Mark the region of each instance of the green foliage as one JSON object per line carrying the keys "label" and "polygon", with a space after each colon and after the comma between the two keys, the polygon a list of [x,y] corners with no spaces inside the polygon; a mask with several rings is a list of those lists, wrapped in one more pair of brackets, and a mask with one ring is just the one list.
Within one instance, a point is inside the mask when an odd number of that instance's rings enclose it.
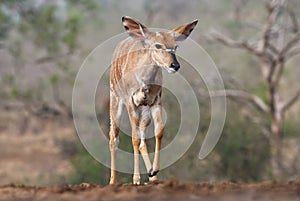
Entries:
{"label": "green foliage", "polygon": [[72,6],[77,6],[81,4],[83,6],[84,10],[92,10],[90,11],[97,9],[98,7],[98,5],[96,1],[94,0],[67,0],[68,3]]}
{"label": "green foliage", "polygon": [[29,28],[27,24],[23,21],[21,21],[18,26],[17,29],[20,33],[25,35],[28,34]]}
{"label": "green foliage", "polygon": [[79,146],[76,142],[72,140],[62,139],[55,139],[55,143],[60,149],[63,155],[68,158],[71,157],[76,156],[74,155],[78,154],[78,150],[79,150],[78,146]]}
{"label": "green foliage", "polygon": [[[20,40],[16,40],[14,41],[13,41],[9,47],[9,49],[8,49],[10,53],[15,59],[14,58],[14,63],[16,64],[20,63],[20,62],[22,58],[22,44]],[[17,64],[16,66],[18,66]]]}
{"label": "green foliage", "polygon": [[19,94],[19,89],[17,85],[14,85],[11,90],[11,93],[12,97],[17,97]]}
{"label": "green foliage", "polygon": [[59,79],[59,75],[55,74],[54,74],[52,75],[51,75],[49,80],[51,84],[52,85],[56,85]]}
{"label": "green foliage", "polygon": [[15,77],[9,74],[5,74],[7,75],[2,76],[1,82],[2,80],[2,85],[13,85],[15,82]]}
{"label": "green foliage", "polygon": [[[74,68],[69,68],[73,61],[72,53],[80,49],[79,36],[81,34],[83,22],[91,12],[82,12],[88,9],[94,10],[98,4],[95,0],[87,0],[81,1],[65,0],[61,3],[54,1],[44,1],[37,4],[33,1],[29,0],[1,0],[0,7],[0,47],[7,51],[13,59],[13,72],[14,82],[7,84],[10,91],[6,92],[15,98],[17,94],[28,97],[39,97],[39,99],[43,99],[45,89],[39,91],[31,89],[30,95],[22,93],[28,91],[27,86],[19,86],[15,80],[22,79],[19,72],[24,71],[21,67],[25,67],[29,63],[38,63],[38,65],[43,65],[43,63],[53,63],[52,67],[58,67],[59,74],[55,69],[53,75],[45,75],[46,79],[49,77],[49,81],[53,86],[58,82],[58,74],[63,78],[59,81],[63,81],[66,87],[73,85],[75,77]],[[4,44],[2,40],[6,39]]]}
{"label": "green foliage", "polygon": [[11,16],[10,16],[6,13],[5,12],[3,8],[1,6],[0,9],[0,40],[6,38],[7,34],[10,29],[12,25],[12,21]]}
{"label": "green foliage", "polygon": [[57,68],[63,72],[68,72],[72,69],[69,68],[69,64],[70,65],[68,60],[64,60],[66,61],[58,61],[57,64]]}
{"label": "green foliage", "polygon": [[70,183],[76,183],[89,182],[98,183],[104,180],[100,178],[103,173],[102,169],[97,161],[88,154],[84,148],[80,148],[79,150],[79,154],[73,159],[71,161],[73,169],[73,171],[70,176],[69,181],[70,179]]}
{"label": "green foliage", "polygon": [[285,120],[283,127],[283,129],[284,137],[293,138],[298,138],[299,136],[299,130],[297,125],[297,120],[293,119],[294,120]]}
{"label": "green foliage", "polygon": [[234,35],[238,35],[240,27],[240,24],[238,23],[234,20],[228,20],[230,21],[225,22],[225,28],[230,31],[231,34]]}
{"label": "green foliage", "polygon": [[73,141],[69,141],[63,140],[65,141],[58,141],[63,152],[68,158],[71,157],[71,161],[72,169],[71,173],[67,176],[67,182],[71,183],[72,184],[76,184],[85,182],[94,183],[105,185],[108,183],[109,179],[109,169],[102,165],[91,156],[82,145],[78,142]]}
{"label": "green foliage", "polygon": [[[171,141],[173,140],[175,134],[178,132],[181,119],[180,120],[181,114],[181,112],[180,105],[176,96],[170,91],[166,88],[164,88],[163,91],[162,97],[162,101],[164,104],[163,106],[166,112],[166,118],[165,132],[168,133],[169,133],[169,135],[165,137],[165,141],[167,137],[170,137],[172,139],[167,139]],[[172,135],[173,133],[173,137]]]}
{"label": "green foliage", "polygon": [[[8,36],[8,29],[16,28],[22,36],[33,42],[35,46],[46,50],[48,55],[52,56],[59,55],[62,48],[67,47],[70,53],[79,47],[78,41],[78,37],[81,31],[82,13],[84,13],[79,10],[87,7],[75,2],[70,1],[66,1],[66,7],[64,8],[55,2],[43,3],[37,7],[30,0],[25,0],[23,1],[3,1],[3,3],[0,7],[0,39]],[[86,1],[90,6],[94,0],[86,0]],[[20,19],[15,21],[14,25],[12,19]]]}
{"label": "green foliage", "polygon": [[73,52],[75,48],[79,47],[78,46],[77,42],[77,38],[79,34],[81,20],[81,16],[78,10],[74,9],[69,15],[65,23],[66,32],[64,36],[63,35],[63,40],[66,44],[68,47],[70,52]]}
{"label": "green foliage", "polygon": [[34,33],[33,39],[35,43],[38,47],[44,47],[50,55],[56,54],[60,48],[60,36],[62,29],[62,25],[56,15],[57,7],[56,5],[48,5],[50,6],[45,6],[35,13],[36,17],[32,18],[31,21],[31,26],[32,26],[34,30],[33,35]]}
{"label": "green foliage", "polygon": [[260,126],[256,125],[253,123],[249,123],[250,119],[246,118],[237,112],[231,115],[228,115],[229,119],[226,123],[222,136],[218,144],[215,149],[217,156],[218,154],[219,159],[215,165],[216,174],[221,178],[225,178],[232,181],[241,181],[246,182],[257,181],[261,180],[263,175],[267,175],[266,173],[268,169],[270,154],[268,140],[262,133]]}
{"label": "green foliage", "polygon": [[258,96],[260,98],[267,104],[268,102],[267,92],[267,88],[266,85],[262,84],[259,84],[254,90],[254,94]]}
{"label": "green foliage", "polygon": [[33,90],[29,89],[25,91],[27,92],[24,93],[25,98],[32,98],[33,94],[32,95],[32,91]]}

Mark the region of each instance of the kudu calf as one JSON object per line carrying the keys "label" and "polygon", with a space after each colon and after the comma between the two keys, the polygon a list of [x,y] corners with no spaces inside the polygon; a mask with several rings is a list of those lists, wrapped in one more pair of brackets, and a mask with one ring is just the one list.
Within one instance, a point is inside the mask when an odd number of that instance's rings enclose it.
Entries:
{"label": "kudu calf", "polygon": [[[197,20],[185,25],[180,26],[169,32],[152,32],[139,22],[129,17],[125,16],[122,20],[124,28],[129,33],[129,37],[121,42],[116,48],[113,56],[110,74],[110,130],[109,134],[110,138],[111,164],[111,171],[110,184],[116,184],[116,152],[119,140],[118,136],[120,119],[122,115],[123,107],[127,108],[132,130],[132,141],[134,153],[134,165],[133,184],[140,184],[139,161],[139,152],[141,153],[147,169],[150,181],[156,180],[158,171],[160,167],[159,158],[161,146],[161,140],[163,136],[164,128],[162,117],[162,105],[161,101],[162,87],[162,69],[166,69],[170,73],[174,73],[178,71],[180,66],[176,58],[175,53],[177,46],[176,42],[185,40],[190,34],[197,23]],[[151,165],[145,140],[146,129],[150,123],[151,117],[153,118],[156,143],[153,165]]]}

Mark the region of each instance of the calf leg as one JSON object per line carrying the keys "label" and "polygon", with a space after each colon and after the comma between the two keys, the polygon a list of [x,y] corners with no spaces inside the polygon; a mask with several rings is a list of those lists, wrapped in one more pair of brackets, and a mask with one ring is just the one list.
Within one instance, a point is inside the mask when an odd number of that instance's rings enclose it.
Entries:
{"label": "calf leg", "polygon": [[121,101],[117,101],[115,98],[111,98],[110,103],[110,126],[109,137],[110,137],[109,141],[111,156],[111,169],[110,184],[114,184],[117,182],[116,177],[116,151],[118,147],[119,140],[118,136],[119,132],[119,122],[122,114],[123,106],[122,102]]}
{"label": "calf leg", "polygon": [[153,180],[152,181],[157,179],[156,174],[158,173],[160,166],[160,161],[159,163],[160,157],[161,141],[163,136],[164,130],[164,126],[162,118],[162,109],[161,104],[157,104],[157,105],[152,106],[151,110],[151,114],[154,121],[154,128],[156,144],[155,147],[155,152],[153,164],[152,168],[149,172],[149,180]]}
{"label": "calf leg", "polygon": [[111,169],[110,184],[115,184],[117,182],[116,177],[116,148],[117,150],[119,128],[114,124],[116,123],[111,123],[111,126],[109,134],[110,138],[109,145],[110,143],[111,160]]}
{"label": "calf leg", "polygon": [[137,109],[133,103],[131,101],[127,107],[130,121],[132,130],[132,142],[134,154],[134,169],[133,180],[133,184],[140,184],[140,180],[139,161],[139,148],[141,140],[140,141],[139,130],[139,114]]}
{"label": "calf leg", "polygon": [[139,124],[139,129],[141,141],[139,148],[141,154],[145,164],[148,173],[152,167],[151,168],[151,164],[148,153],[146,141],[146,132],[147,128],[149,125],[151,121],[150,116],[150,112],[149,107],[142,107],[140,123]]}

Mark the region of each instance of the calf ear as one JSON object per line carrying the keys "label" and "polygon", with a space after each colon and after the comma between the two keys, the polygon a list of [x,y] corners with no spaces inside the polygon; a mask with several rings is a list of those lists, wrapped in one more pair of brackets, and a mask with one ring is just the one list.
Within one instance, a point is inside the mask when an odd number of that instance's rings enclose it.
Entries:
{"label": "calf ear", "polygon": [[186,39],[191,33],[196,25],[197,25],[198,21],[199,20],[194,20],[193,22],[186,24],[180,26],[176,28],[171,31],[172,32],[174,33],[175,40],[178,41],[182,41]]}
{"label": "calf ear", "polygon": [[149,32],[149,31],[145,26],[134,19],[130,17],[126,16],[122,17],[122,22],[125,29],[129,34],[132,37],[140,39],[144,39]]}

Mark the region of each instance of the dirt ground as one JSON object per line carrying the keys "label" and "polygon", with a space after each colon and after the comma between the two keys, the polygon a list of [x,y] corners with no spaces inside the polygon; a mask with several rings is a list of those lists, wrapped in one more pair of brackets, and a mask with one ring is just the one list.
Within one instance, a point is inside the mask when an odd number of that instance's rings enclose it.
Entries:
{"label": "dirt ground", "polygon": [[261,201],[300,201],[300,181],[292,181],[284,184],[280,184],[273,182],[267,182],[255,184],[245,184],[223,183],[214,184],[206,183],[201,183],[181,182],[174,180],[165,180],[159,182],[141,185],[124,184],[103,186],[85,183],[78,185],[62,185],[47,187],[33,187],[13,184],[0,187],[0,201],[48,201],[52,200],[69,201],[79,201],[83,200],[87,201],[106,200],[141,200],[145,201],[152,200],[183,200],[187,201],[192,200],[200,200],[213,201],[217,200],[222,201],[230,201],[241,200],[246,201],[250,200]]}

